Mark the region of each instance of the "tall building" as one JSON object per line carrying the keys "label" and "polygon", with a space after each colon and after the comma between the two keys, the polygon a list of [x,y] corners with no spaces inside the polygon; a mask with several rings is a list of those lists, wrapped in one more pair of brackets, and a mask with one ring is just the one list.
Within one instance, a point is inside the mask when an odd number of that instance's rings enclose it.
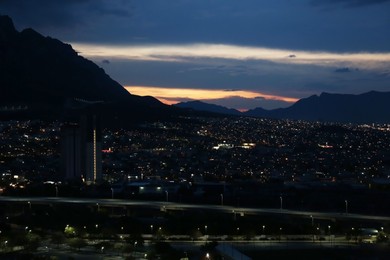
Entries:
{"label": "tall building", "polygon": [[82,165],[81,170],[84,181],[88,183],[95,183],[102,179],[102,156],[101,149],[102,151],[101,136],[100,118],[98,115],[91,113],[87,113],[81,116],[80,126],[81,134],[81,151]]}
{"label": "tall building", "polygon": [[80,134],[80,129],[78,124],[73,124],[67,123],[62,126],[61,131],[61,169],[63,176],[64,180],[81,180],[81,150],[80,145],[81,147]]}
{"label": "tall building", "polygon": [[61,156],[63,176],[65,180],[81,180],[89,184],[99,182],[102,178],[102,152],[100,118],[97,114],[87,110],[81,114],[79,124],[72,123],[64,124],[61,130]]}

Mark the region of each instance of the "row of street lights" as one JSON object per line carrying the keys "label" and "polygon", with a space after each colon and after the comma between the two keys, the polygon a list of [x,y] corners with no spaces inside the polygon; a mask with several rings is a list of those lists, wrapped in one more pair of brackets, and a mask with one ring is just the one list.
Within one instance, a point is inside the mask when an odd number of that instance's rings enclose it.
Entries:
{"label": "row of street lights", "polygon": [[[281,194],[279,198],[280,200],[280,210],[283,210],[283,197]],[[222,193],[220,195],[220,203],[222,207],[224,204],[224,197]],[[348,200],[345,200],[345,213],[348,214]],[[168,203],[169,199],[169,192],[167,191],[165,191],[166,196],[166,200]],[[111,188],[111,198],[114,199],[114,188]],[[57,198],[58,196],[58,187],[56,184],[55,188],[55,192]],[[30,208],[31,210],[31,203],[29,202],[28,201]]]}

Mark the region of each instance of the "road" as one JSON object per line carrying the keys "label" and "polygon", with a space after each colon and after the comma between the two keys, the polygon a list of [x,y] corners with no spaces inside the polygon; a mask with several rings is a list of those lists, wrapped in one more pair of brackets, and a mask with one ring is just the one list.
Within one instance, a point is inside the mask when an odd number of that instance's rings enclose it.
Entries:
{"label": "road", "polygon": [[156,208],[162,210],[207,210],[220,212],[230,214],[246,215],[247,214],[257,214],[292,215],[299,216],[312,217],[318,219],[352,219],[363,220],[390,221],[390,216],[378,216],[336,212],[325,212],[303,211],[285,209],[265,208],[258,208],[238,207],[217,205],[191,204],[170,202],[156,201],[141,201],[135,200],[113,199],[79,198],[53,197],[20,197],[0,196],[0,203],[25,203],[30,206],[34,204],[54,204],[58,203],[67,204],[80,204],[113,207],[127,206],[136,207]]}

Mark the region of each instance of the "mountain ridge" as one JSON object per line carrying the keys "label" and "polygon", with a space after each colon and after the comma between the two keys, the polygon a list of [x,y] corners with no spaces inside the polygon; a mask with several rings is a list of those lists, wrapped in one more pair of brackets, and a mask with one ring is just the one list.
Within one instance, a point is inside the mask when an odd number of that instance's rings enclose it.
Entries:
{"label": "mountain ridge", "polygon": [[[143,97],[130,94],[121,85],[106,74],[104,70],[91,61],[79,55],[70,45],[53,38],[43,36],[33,29],[27,28],[18,33],[10,17],[0,15],[0,115],[10,107],[12,115],[14,107],[23,108],[15,111],[35,117],[46,115],[56,118],[64,113],[69,100],[82,100],[92,103],[101,100],[104,104],[103,110],[108,120],[116,119],[125,123],[127,119],[160,118],[179,113],[193,113],[187,109],[191,108],[197,111],[203,111],[230,115],[304,120],[367,123],[390,123],[390,110],[388,106],[390,102],[390,92],[371,91],[359,95],[347,94],[335,94],[324,92],[320,94],[301,99],[289,107],[270,110],[258,108],[244,112],[202,102],[189,102],[171,106],[164,105],[154,97],[147,96]],[[185,111],[178,108],[187,107]]]}
{"label": "mountain ridge", "polygon": [[[109,118],[123,117],[138,118],[151,116],[156,117],[164,116],[165,111],[170,112],[174,109],[149,96],[145,97],[133,95],[117,82],[107,75],[103,69],[91,61],[78,54],[70,45],[48,36],[43,36],[30,27],[21,31],[17,31],[10,17],[0,15],[0,107],[1,116],[5,115],[10,118],[22,113],[28,118],[32,117],[39,118],[46,117],[57,118],[63,116],[68,104],[72,104],[68,100],[100,101],[104,103],[102,111],[107,110],[109,114],[105,116]],[[7,114],[7,107],[22,107],[27,109],[12,111]]]}
{"label": "mountain ridge", "polygon": [[[390,110],[387,108],[390,103],[390,92],[382,92],[373,90],[362,94],[339,94],[323,92],[319,95],[313,95],[299,100],[289,107],[267,110],[259,107],[243,112],[236,111],[242,116],[259,117],[279,119],[289,119],[315,121],[340,122],[363,123],[390,123]],[[184,105],[188,108],[199,109],[199,107],[206,108],[211,105],[203,102],[203,104],[186,102],[177,104],[178,108]],[[219,111],[229,110],[220,106]],[[214,110],[208,112],[218,112]]]}
{"label": "mountain ridge", "polygon": [[173,105],[180,108],[193,109],[199,111],[204,111],[208,112],[224,114],[233,115],[241,115],[241,112],[235,109],[231,109],[218,105],[205,103],[201,101],[197,100],[193,101],[183,102]]}

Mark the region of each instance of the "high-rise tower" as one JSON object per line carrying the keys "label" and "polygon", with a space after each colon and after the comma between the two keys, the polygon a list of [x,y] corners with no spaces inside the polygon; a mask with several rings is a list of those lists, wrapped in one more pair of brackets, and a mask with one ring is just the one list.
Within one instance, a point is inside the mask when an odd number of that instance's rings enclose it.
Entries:
{"label": "high-rise tower", "polygon": [[82,112],[78,123],[70,123],[64,124],[61,130],[61,156],[63,176],[67,180],[81,180],[89,184],[99,182],[102,178],[102,153],[100,117],[93,109],[85,109]]}
{"label": "high-rise tower", "polygon": [[80,134],[80,129],[78,124],[66,123],[61,128],[61,169],[63,176],[64,180],[81,180],[81,150],[80,145],[81,147]]}
{"label": "high-rise tower", "polygon": [[81,168],[82,176],[85,182],[90,183],[95,183],[102,179],[102,156],[101,152],[102,148],[101,141],[101,136],[100,117],[93,113],[87,113],[81,116],[80,124],[81,136],[81,152],[82,164]]}

